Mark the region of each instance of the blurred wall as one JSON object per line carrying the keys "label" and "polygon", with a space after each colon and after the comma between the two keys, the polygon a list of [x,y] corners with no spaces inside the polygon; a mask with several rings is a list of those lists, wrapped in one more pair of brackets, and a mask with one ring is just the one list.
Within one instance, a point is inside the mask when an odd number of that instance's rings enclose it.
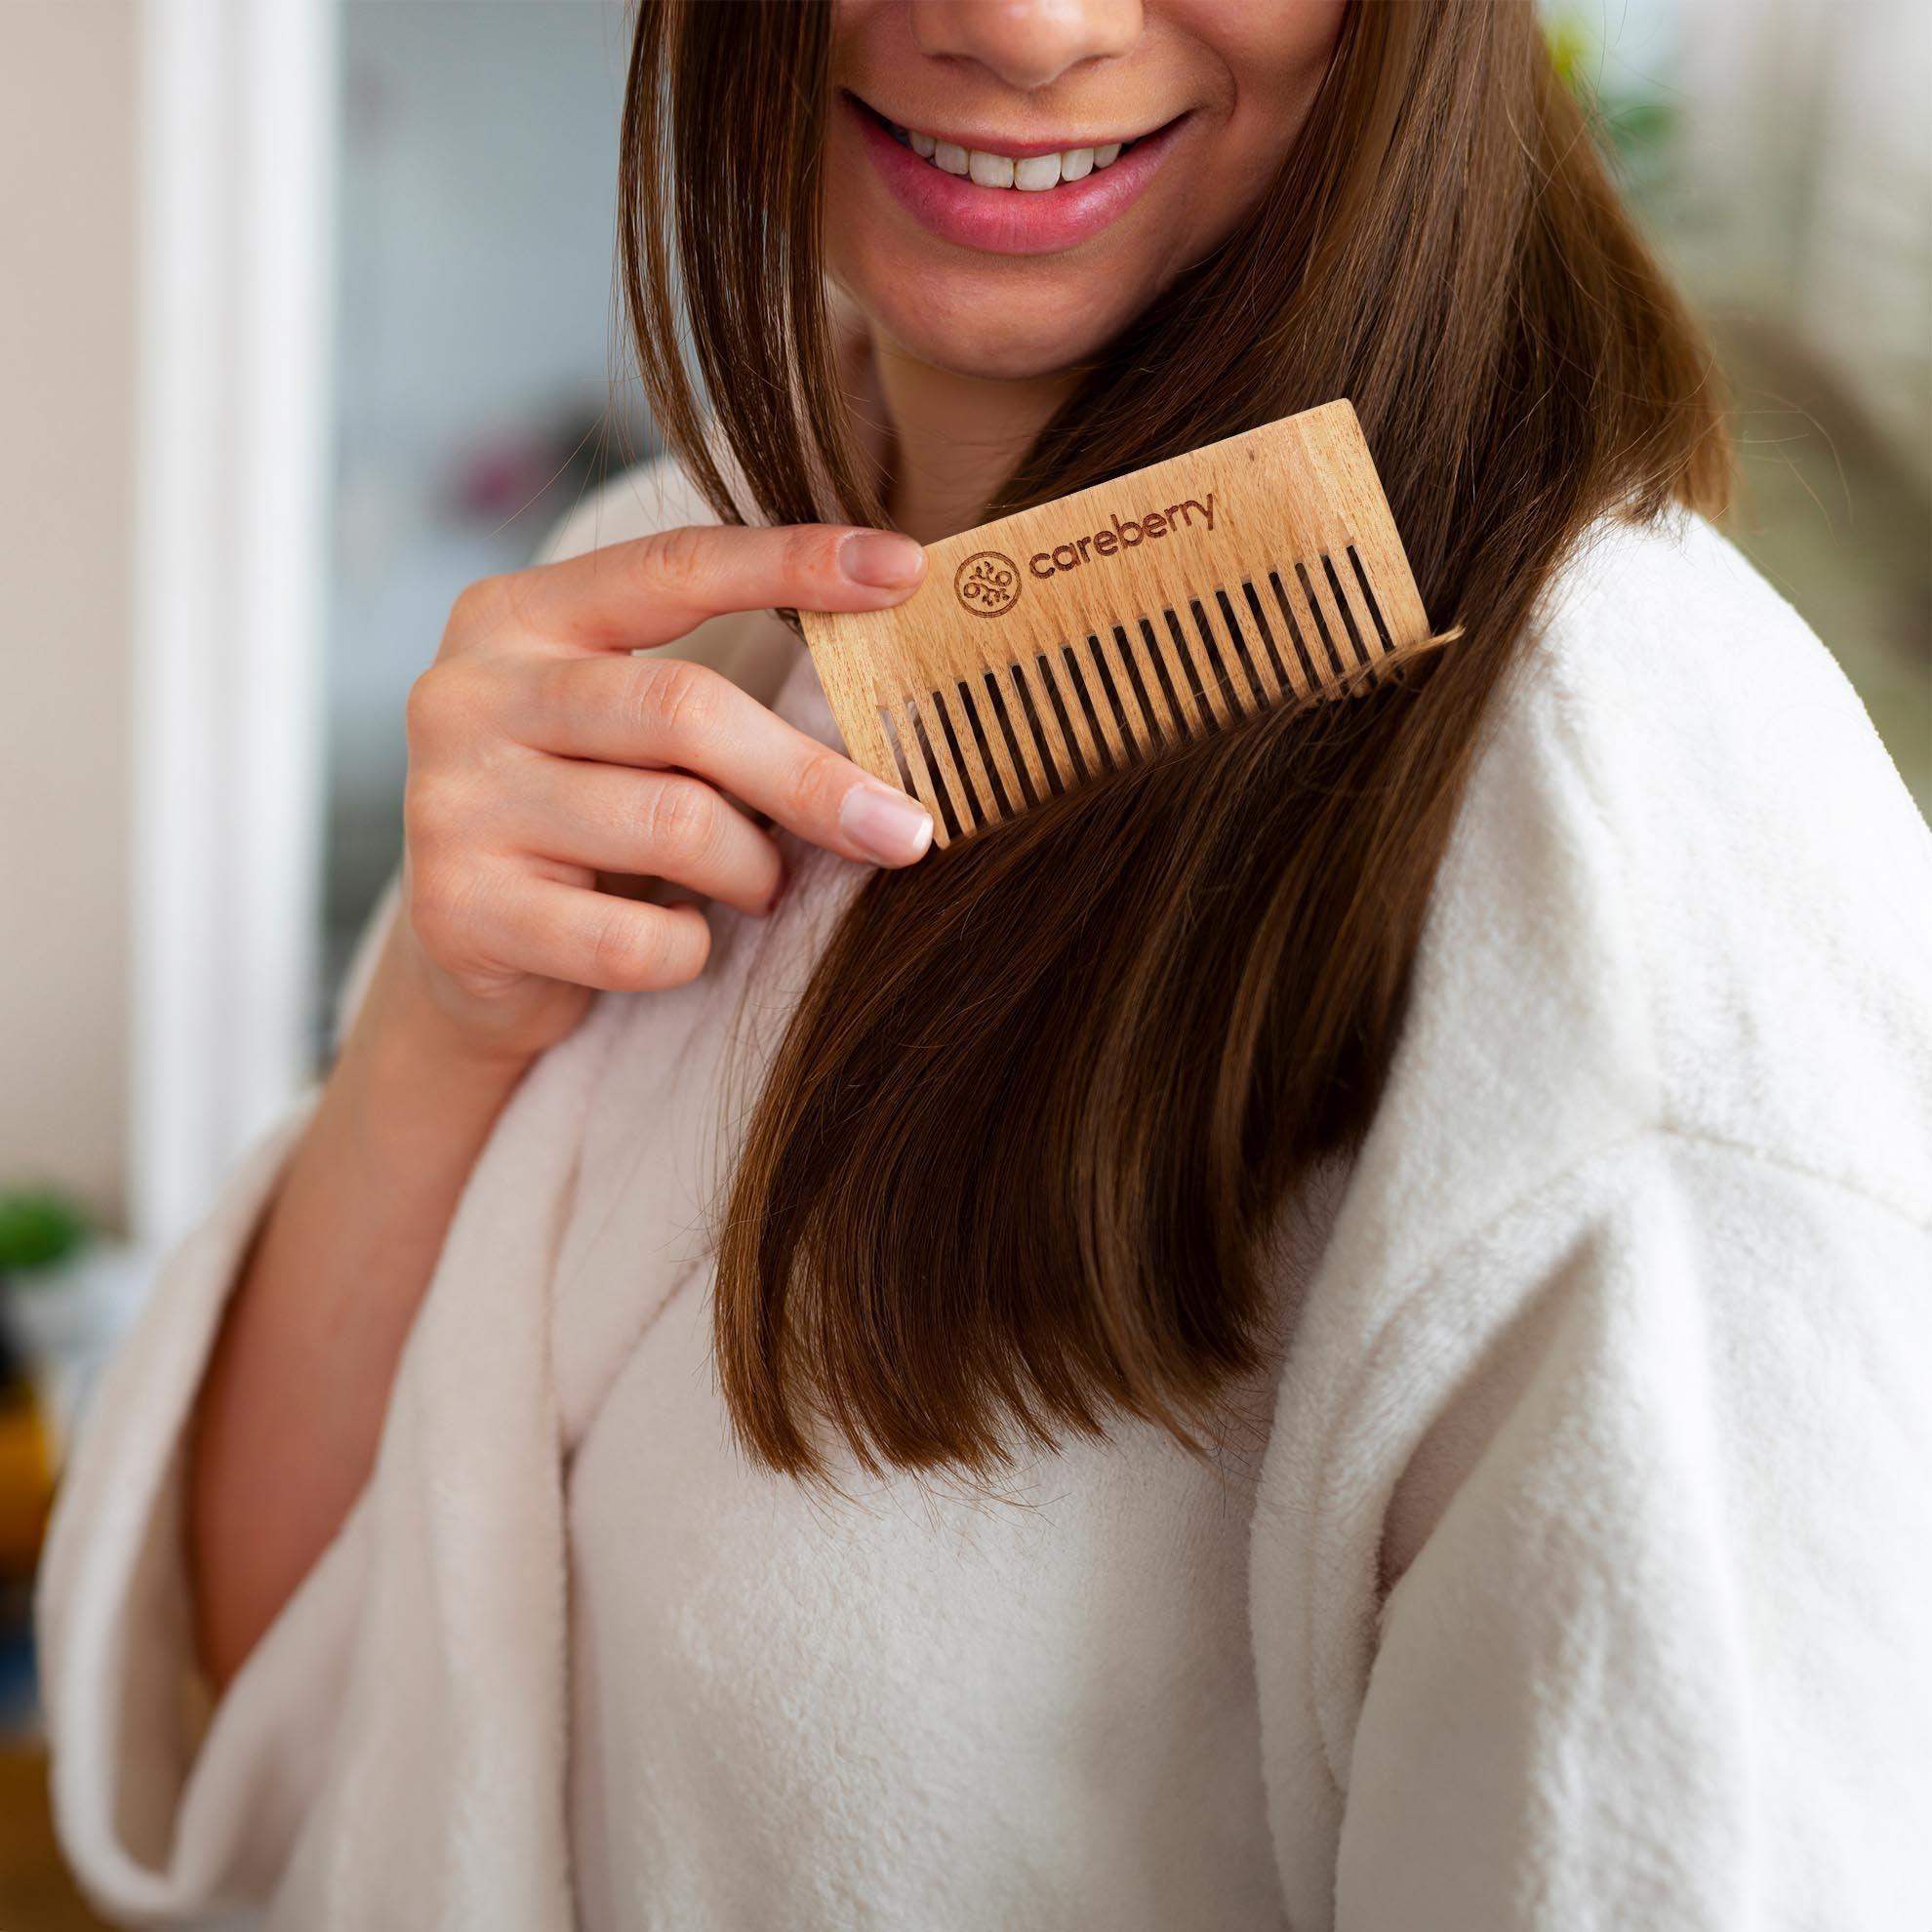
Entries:
{"label": "blurred wall", "polygon": [[1924,486],[1932,485],[1932,116],[1925,107],[1932,72],[1932,6],[1912,0],[1705,0],[1683,7],[1677,57],[1669,70],[1683,133],[1678,185],[1662,214],[1677,266],[1694,297],[1724,313],[1774,317],[1837,381],[1893,461]]}
{"label": "blurred wall", "polygon": [[113,1223],[123,1209],[129,907],[128,689],[133,420],[137,11],[132,0],[5,0],[0,100],[0,642],[6,676],[0,706],[0,1177],[58,1181]]}
{"label": "blurred wall", "polygon": [[624,459],[615,425],[641,434],[612,392],[617,140],[628,40],[621,0],[496,0],[480,7],[440,0],[383,0],[343,9],[335,376],[335,543],[328,621],[327,980],[320,1026],[355,936],[399,858],[405,749],[402,722],[408,686],[434,655],[455,592],[475,577],[522,566],[605,462]]}

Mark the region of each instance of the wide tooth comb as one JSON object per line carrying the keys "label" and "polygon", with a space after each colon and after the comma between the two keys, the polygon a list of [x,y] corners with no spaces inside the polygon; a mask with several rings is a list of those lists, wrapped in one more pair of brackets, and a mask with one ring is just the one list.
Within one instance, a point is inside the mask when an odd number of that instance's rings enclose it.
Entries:
{"label": "wide tooth comb", "polygon": [[1358,694],[1381,680],[1380,659],[1430,641],[1429,624],[1352,406],[1340,400],[928,545],[928,577],[910,599],[888,611],[801,617],[826,699],[854,760],[920,799],[933,814],[936,841],[945,846],[1161,746],[1228,727],[1278,704]]}

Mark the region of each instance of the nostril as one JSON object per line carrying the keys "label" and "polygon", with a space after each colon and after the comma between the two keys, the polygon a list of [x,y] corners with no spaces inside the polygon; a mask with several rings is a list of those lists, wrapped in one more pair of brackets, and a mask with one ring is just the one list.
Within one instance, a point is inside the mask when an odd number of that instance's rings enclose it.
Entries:
{"label": "nostril", "polygon": [[1009,0],[1009,4],[990,5],[985,0],[914,0],[910,10],[914,40],[925,55],[969,59],[1011,87],[1040,91],[1086,62],[1116,58],[1132,50],[1145,27],[1141,0]]}

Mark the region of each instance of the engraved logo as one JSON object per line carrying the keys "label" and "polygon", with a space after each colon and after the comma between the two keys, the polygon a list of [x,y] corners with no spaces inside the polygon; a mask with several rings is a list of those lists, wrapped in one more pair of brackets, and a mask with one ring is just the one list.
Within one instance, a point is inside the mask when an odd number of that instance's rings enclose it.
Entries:
{"label": "engraved logo", "polygon": [[1018,600],[1023,586],[1019,566],[1002,552],[987,550],[969,555],[959,566],[954,579],[955,593],[962,606],[975,614],[991,617],[1006,613]]}

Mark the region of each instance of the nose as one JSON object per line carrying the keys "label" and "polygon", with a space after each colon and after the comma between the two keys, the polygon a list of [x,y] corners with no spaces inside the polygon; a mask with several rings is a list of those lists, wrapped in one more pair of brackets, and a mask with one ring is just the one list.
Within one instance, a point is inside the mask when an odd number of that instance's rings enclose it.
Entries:
{"label": "nose", "polygon": [[1122,55],[1133,47],[1143,29],[1142,0],[911,0],[912,31],[922,53],[972,60],[1014,88],[1042,90],[1080,62]]}

